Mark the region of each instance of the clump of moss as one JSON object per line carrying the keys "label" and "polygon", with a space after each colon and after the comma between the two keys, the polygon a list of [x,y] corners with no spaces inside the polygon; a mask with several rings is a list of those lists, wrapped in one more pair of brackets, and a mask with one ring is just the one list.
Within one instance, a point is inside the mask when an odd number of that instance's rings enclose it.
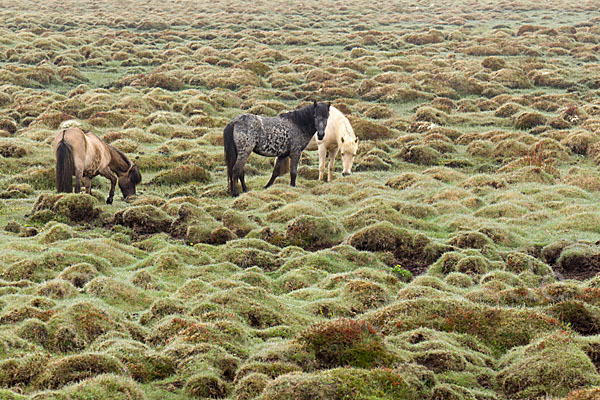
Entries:
{"label": "clump of moss", "polygon": [[417,109],[415,113],[414,117],[416,121],[424,121],[433,123],[439,125],[446,125],[449,120],[448,114],[443,111],[433,107],[427,106],[422,106]]}
{"label": "clump of moss", "polygon": [[441,159],[441,153],[432,147],[427,145],[415,145],[413,146],[409,146],[405,151],[401,152],[402,156],[405,161],[422,165],[430,166],[439,164]]}
{"label": "clump of moss", "polygon": [[173,75],[166,72],[154,72],[147,76],[144,81],[144,84],[149,87],[156,87],[172,91],[177,91],[183,89],[183,82],[177,77]]}
{"label": "clump of moss", "polygon": [[45,345],[48,339],[48,330],[46,324],[42,321],[38,319],[33,318],[23,321],[22,325],[18,328],[17,335],[24,339],[43,346]]}
{"label": "clump of moss", "polygon": [[66,387],[60,391],[54,392],[45,392],[52,398],[63,399],[86,399],[90,398],[107,399],[118,399],[125,398],[129,400],[143,400],[146,398],[142,389],[134,381],[129,378],[112,373],[107,373],[88,378],[77,384]]}
{"label": "clump of moss", "polygon": [[66,194],[43,194],[39,196],[34,205],[32,212],[34,216],[39,212],[45,210],[50,210],[60,216],[62,216],[73,222],[89,222],[95,219],[99,215],[101,210],[98,206],[98,202],[96,198],[87,194],[82,194],[68,193]]}
{"label": "clump of moss", "polygon": [[149,234],[161,232],[168,232],[172,222],[171,218],[163,211],[151,205],[146,205],[142,206],[134,206],[118,212],[113,216],[113,223],[114,223],[126,226],[132,229],[139,234]]}
{"label": "clump of moss", "polygon": [[222,216],[222,224],[236,234],[239,238],[246,236],[251,230],[255,228],[255,224],[253,224],[247,216],[235,210],[227,210]]}
{"label": "clump of moss", "polygon": [[541,114],[533,112],[525,112],[518,114],[515,118],[515,128],[523,130],[530,129],[547,123],[547,118]]}
{"label": "clump of moss", "polygon": [[23,157],[29,153],[24,147],[5,141],[0,141],[0,156],[7,158],[19,158]]}
{"label": "clump of moss", "polygon": [[351,305],[351,309],[353,312],[362,313],[370,309],[381,307],[389,302],[389,298],[384,288],[380,285],[374,282],[363,280],[352,280],[347,283],[344,288],[342,294],[342,298]]}
{"label": "clump of moss", "polygon": [[67,352],[79,350],[100,336],[112,330],[124,332],[124,327],[117,321],[117,317],[113,313],[100,308],[87,301],[80,301],[56,312],[52,316],[48,321],[49,340],[47,346],[48,349],[55,352]]}
{"label": "clump of moss", "polygon": [[[524,399],[542,396],[563,396],[575,389],[592,386],[600,384],[600,376],[587,355],[579,347],[570,335],[563,331],[558,331],[552,334],[547,335],[526,346],[516,348],[507,353],[499,362],[500,370],[495,380],[507,398]],[[547,368],[550,364],[554,368]]]}
{"label": "clump of moss", "polygon": [[415,400],[429,397],[436,380],[433,374],[421,367],[421,369],[403,365],[397,369],[381,368],[368,370],[360,368],[340,368],[314,373],[308,373],[286,374],[269,383],[264,390],[262,396],[263,400],[281,400],[293,398],[299,400],[326,400],[336,398],[382,398]]}
{"label": "clump of moss", "polygon": [[392,137],[393,131],[385,125],[381,124],[357,117],[348,116],[348,118],[352,126],[357,137],[361,139],[369,140],[373,140],[384,139]]}
{"label": "clump of moss", "polygon": [[457,298],[447,296],[436,298],[422,297],[398,301],[368,314],[364,319],[374,325],[381,327],[383,334],[387,335],[393,332],[403,332],[422,327],[426,327],[440,331],[466,334],[475,336],[485,344],[498,352],[503,352],[515,346],[528,344],[533,338],[541,333],[553,331],[562,327],[558,321],[538,311],[530,309],[502,308],[488,306]]}
{"label": "clump of moss", "polygon": [[382,338],[369,323],[346,319],[338,319],[313,325],[300,334],[298,340],[306,346],[307,350],[313,354],[320,368],[333,368],[347,365],[362,368],[370,368],[388,364],[394,356],[386,349]]}
{"label": "clump of moss", "polygon": [[0,199],[21,198],[25,198],[34,193],[33,188],[28,184],[10,184],[8,188],[0,193]]}
{"label": "clump of moss", "polygon": [[13,358],[6,358],[0,361],[0,384],[4,387],[12,387],[25,385],[27,386],[32,384],[38,375],[42,373],[48,361],[48,357],[38,353],[34,353],[23,357]]}
{"label": "clump of moss", "polygon": [[345,230],[338,222],[329,217],[316,217],[307,215],[298,217],[289,224],[286,233],[286,238],[290,244],[311,250],[315,250],[333,246],[340,243],[345,236]]}
{"label": "clump of moss", "polygon": [[547,312],[561,321],[566,325],[570,326],[574,330],[582,335],[597,335],[600,331],[600,309],[595,306],[589,305],[581,301],[573,300],[567,300],[554,305],[548,308]]}
{"label": "clump of moss", "polygon": [[211,182],[211,175],[205,168],[195,165],[181,165],[169,170],[161,172],[152,179],[151,184],[164,185],[183,184],[193,182],[197,182],[205,184]]}
{"label": "clump of moss", "polygon": [[408,230],[395,227],[390,222],[380,222],[362,229],[356,232],[348,238],[348,243],[354,247],[360,250],[384,252],[388,251],[393,253],[398,262],[405,268],[421,270],[433,262],[443,253],[444,249],[433,242],[425,235],[418,233],[414,233]]}
{"label": "clump of moss", "polygon": [[76,287],[81,288],[88,282],[94,278],[99,274],[98,270],[92,264],[86,263],[79,263],[70,266],[66,268],[60,273],[58,277],[64,280],[68,281]]}
{"label": "clump of moss", "polygon": [[268,376],[262,373],[251,373],[236,381],[233,393],[233,398],[236,400],[250,400],[258,396],[262,393],[264,389],[271,380]]}
{"label": "clump of moss", "polygon": [[474,231],[469,232],[462,232],[457,234],[450,240],[449,244],[461,248],[469,248],[482,249],[484,246],[492,244],[492,241],[484,234],[480,232]]}
{"label": "clump of moss", "polygon": [[492,71],[496,71],[501,69],[505,67],[506,63],[503,59],[498,57],[492,56],[484,58],[481,63],[484,68],[491,69]]}
{"label": "clump of moss", "polygon": [[67,225],[60,223],[50,223],[49,226],[47,225],[39,236],[40,243],[49,244],[57,241],[66,240],[72,238],[74,234],[71,228]]}
{"label": "clump of moss", "polygon": [[183,390],[189,395],[200,398],[224,398],[228,396],[229,392],[229,388],[227,384],[214,373],[204,372],[195,375],[187,379]]}
{"label": "clump of moss", "polygon": [[237,265],[242,268],[249,268],[255,266],[259,267],[265,271],[274,271],[280,266],[281,262],[271,253],[257,249],[246,248],[244,249],[228,249],[223,255],[223,259]]}
{"label": "clump of moss", "polygon": [[114,357],[102,354],[90,353],[71,355],[49,362],[47,366],[36,380],[34,385],[39,388],[44,388],[53,389],[61,387],[67,384],[77,382],[87,378],[102,374],[111,373],[120,375],[127,374],[126,370],[122,364]]}
{"label": "clump of moss", "polygon": [[61,299],[70,297],[74,296],[77,292],[76,288],[69,282],[61,279],[54,279],[46,282],[39,287],[36,291],[37,294],[50,298],[55,299]]}
{"label": "clump of moss", "polygon": [[118,281],[112,278],[100,276],[93,279],[85,285],[84,289],[86,293],[99,297],[111,304],[118,304],[125,305],[132,308],[141,308],[145,306],[148,301],[148,298],[136,288],[129,285],[123,282]]}
{"label": "clump of moss", "polygon": [[522,106],[516,103],[510,102],[504,104],[497,109],[495,110],[494,115],[497,117],[504,117],[502,118],[510,117],[521,111],[522,107]]}

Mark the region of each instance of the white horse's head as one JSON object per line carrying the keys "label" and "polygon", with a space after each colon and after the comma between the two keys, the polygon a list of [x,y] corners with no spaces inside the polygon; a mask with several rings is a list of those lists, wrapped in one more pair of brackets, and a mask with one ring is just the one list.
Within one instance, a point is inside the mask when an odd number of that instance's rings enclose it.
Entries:
{"label": "white horse's head", "polygon": [[343,169],[342,175],[345,176],[350,175],[353,161],[358,149],[358,138],[346,135],[341,137],[341,154]]}

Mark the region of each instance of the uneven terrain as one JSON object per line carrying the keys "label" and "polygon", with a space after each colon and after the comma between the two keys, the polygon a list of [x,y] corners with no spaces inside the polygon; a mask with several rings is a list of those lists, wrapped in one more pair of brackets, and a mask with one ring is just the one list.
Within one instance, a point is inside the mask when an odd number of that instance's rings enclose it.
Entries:
{"label": "uneven terrain", "polygon": [[[195,398],[262,399],[590,399],[600,396],[600,185],[600,12],[595,1],[365,1],[128,1],[0,1],[0,399],[186,399]],[[360,141],[352,176],[342,177],[339,160],[332,182],[317,182],[317,152],[304,152],[295,189],[286,175],[264,191],[274,160],[252,155],[245,173],[251,191],[236,198],[228,196],[222,142],[223,126],[239,113],[274,115],[315,101],[329,101],[348,116]],[[55,194],[52,139],[65,126],[81,126],[123,151],[139,165],[143,178],[136,197],[125,203],[117,190],[114,205],[105,204],[110,182],[100,177],[93,179],[93,194]]]}

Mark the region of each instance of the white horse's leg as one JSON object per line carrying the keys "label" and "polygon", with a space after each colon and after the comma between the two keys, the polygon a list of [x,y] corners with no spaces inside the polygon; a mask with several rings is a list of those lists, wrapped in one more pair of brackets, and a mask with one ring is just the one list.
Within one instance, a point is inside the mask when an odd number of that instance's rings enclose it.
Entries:
{"label": "white horse's leg", "polygon": [[320,181],[324,179],[324,174],[325,162],[327,154],[327,149],[325,144],[322,144],[318,146],[319,163],[319,176],[318,180]]}
{"label": "white horse's leg", "polygon": [[334,171],[335,159],[339,149],[340,148],[336,147],[334,148],[329,150],[329,157],[330,157],[329,161],[328,172],[328,182],[330,182],[332,178],[333,172]]}

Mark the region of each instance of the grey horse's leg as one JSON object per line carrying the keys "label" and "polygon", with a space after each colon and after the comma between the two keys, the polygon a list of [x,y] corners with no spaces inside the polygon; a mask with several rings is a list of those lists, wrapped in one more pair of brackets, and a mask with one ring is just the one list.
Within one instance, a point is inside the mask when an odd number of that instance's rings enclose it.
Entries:
{"label": "grey horse's leg", "polygon": [[282,168],[287,158],[286,156],[278,156],[276,160],[272,175],[270,179],[264,188],[266,189],[267,188],[273,184],[275,180],[281,173]]}
{"label": "grey horse's leg", "polygon": [[[238,150],[238,154],[237,159],[232,169],[232,185],[231,192],[232,196],[239,196],[239,189],[237,183],[238,179],[243,182],[244,172],[244,168],[245,164],[251,153],[252,149],[246,149],[242,151]],[[242,185],[243,190],[245,186],[245,181]]]}
{"label": "grey horse's leg", "polygon": [[114,195],[115,187],[117,182],[117,178],[107,166],[106,168],[105,168],[99,172],[101,176],[105,177],[111,181],[111,186],[109,194],[109,196],[106,201],[107,204],[112,204]]}
{"label": "grey horse's leg", "polygon": [[291,180],[290,182],[291,186],[296,186],[297,167],[301,156],[301,152],[297,153],[290,154],[290,172]]}

